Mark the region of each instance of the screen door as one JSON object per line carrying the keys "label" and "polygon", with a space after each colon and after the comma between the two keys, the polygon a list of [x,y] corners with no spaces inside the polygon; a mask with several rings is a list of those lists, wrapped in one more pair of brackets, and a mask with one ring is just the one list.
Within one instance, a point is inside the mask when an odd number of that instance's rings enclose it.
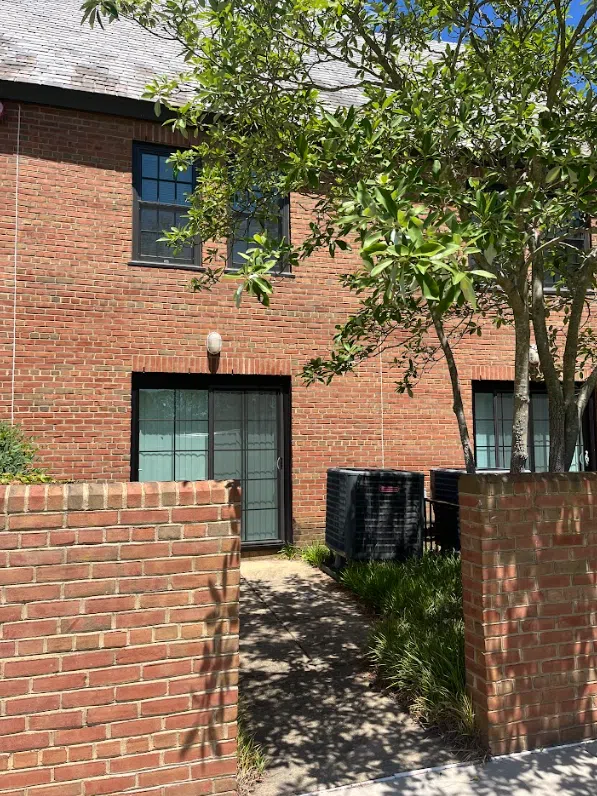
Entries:
{"label": "screen door", "polygon": [[242,540],[256,543],[281,539],[282,495],[283,452],[281,442],[280,394],[273,391],[237,391],[215,390],[212,397],[213,413],[213,477],[217,480],[232,478],[240,480],[242,489]]}

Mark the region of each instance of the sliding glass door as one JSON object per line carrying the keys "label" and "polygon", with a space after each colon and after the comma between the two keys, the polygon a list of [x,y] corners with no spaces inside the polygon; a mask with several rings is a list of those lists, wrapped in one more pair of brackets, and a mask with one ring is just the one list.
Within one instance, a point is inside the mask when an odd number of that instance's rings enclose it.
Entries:
{"label": "sliding glass door", "polygon": [[236,478],[242,483],[242,518],[243,540],[247,542],[260,542],[279,538],[278,529],[281,489],[280,476],[283,466],[279,436],[278,395],[270,392],[246,391],[240,392],[215,391],[213,395],[214,436],[213,441],[214,479]]}
{"label": "sliding glass door", "polygon": [[252,387],[244,382],[227,388],[217,384],[200,389],[162,386],[168,377],[160,377],[160,386],[151,387],[151,379],[143,378],[138,389],[134,391],[135,428],[133,441],[134,455],[133,477],[140,481],[171,480],[238,479],[242,488],[242,538],[244,542],[258,544],[284,540],[288,523],[286,511],[288,497],[286,421],[287,394],[284,389]]}

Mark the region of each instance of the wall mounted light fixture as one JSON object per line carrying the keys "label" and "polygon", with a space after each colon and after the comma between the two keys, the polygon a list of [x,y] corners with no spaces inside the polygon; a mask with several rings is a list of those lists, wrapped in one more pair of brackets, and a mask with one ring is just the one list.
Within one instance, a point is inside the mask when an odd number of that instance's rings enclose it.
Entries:
{"label": "wall mounted light fixture", "polygon": [[221,335],[217,332],[213,331],[207,335],[206,345],[208,354],[215,356],[219,355],[221,353],[222,345],[222,339]]}

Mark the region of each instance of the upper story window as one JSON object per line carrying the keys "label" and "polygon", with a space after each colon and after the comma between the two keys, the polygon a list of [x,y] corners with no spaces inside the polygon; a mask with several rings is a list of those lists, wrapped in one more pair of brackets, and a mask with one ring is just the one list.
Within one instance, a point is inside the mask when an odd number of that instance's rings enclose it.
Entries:
{"label": "upper story window", "polygon": [[565,246],[558,247],[555,256],[555,264],[551,271],[545,273],[544,287],[552,289],[557,285],[561,278],[561,274],[566,271],[572,271],[581,265],[580,253],[589,251],[591,244],[590,223],[586,216],[577,211],[571,220],[569,233],[564,240]]}
{"label": "upper story window", "polygon": [[[255,245],[251,240],[255,234],[266,232],[273,241],[280,241],[284,238],[288,242],[290,237],[289,204],[288,197],[275,196],[271,197],[264,197],[256,190],[250,195],[237,196],[233,204],[234,232],[229,244],[228,257],[228,269],[234,271],[239,270],[246,262],[242,255]],[[287,270],[287,264],[279,263],[277,271],[283,272]]]}
{"label": "upper story window", "polygon": [[195,171],[194,166],[183,172],[176,173],[168,160],[173,150],[168,147],[150,144],[135,143],[133,151],[133,183],[134,205],[133,234],[133,262],[164,267],[200,267],[200,246],[188,244],[178,251],[159,240],[170,228],[185,226],[190,196],[195,186]]}

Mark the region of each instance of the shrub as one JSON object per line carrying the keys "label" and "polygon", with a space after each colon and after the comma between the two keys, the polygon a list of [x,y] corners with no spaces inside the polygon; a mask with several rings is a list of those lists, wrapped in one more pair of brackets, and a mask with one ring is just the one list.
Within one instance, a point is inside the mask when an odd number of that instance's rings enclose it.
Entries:
{"label": "shrub", "polygon": [[20,428],[5,422],[0,422],[0,475],[24,475],[33,471],[32,465],[37,451],[36,447]]}
{"label": "shrub", "polygon": [[312,566],[319,567],[328,562],[332,554],[328,547],[324,544],[320,542],[315,542],[299,550],[300,555],[303,560]]}
{"label": "shrub", "polygon": [[22,484],[51,483],[55,481],[44,472],[40,470],[35,469],[25,473],[12,474],[8,473],[0,474],[0,485],[5,485],[13,483]]}
{"label": "shrub", "polygon": [[419,559],[410,559],[402,563],[352,563],[341,574],[341,582],[358,595],[366,605],[381,616],[372,629],[369,645],[369,656],[384,682],[396,691],[400,699],[420,722],[468,742],[476,740],[473,709],[465,688],[464,628],[462,609],[462,591],[459,556],[427,554]]}

